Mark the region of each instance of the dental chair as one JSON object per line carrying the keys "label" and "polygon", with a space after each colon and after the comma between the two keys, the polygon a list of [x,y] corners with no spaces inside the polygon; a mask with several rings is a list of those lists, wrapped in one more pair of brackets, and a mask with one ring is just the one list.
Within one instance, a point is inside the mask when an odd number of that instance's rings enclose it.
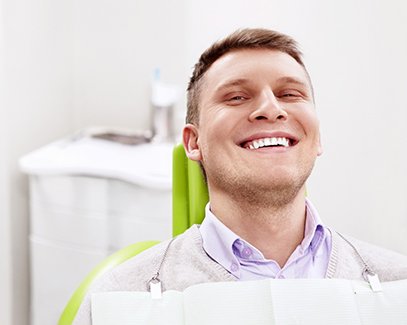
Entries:
{"label": "dental chair", "polygon": [[[173,184],[172,195],[173,237],[182,233],[194,224],[200,224],[204,218],[205,210],[205,206],[209,200],[207,187],[199,166],[196,162],[189,160],[186,156],[184,149],[182,145],[177,145],[173,151],[173,163],[172,178]],[[58,325],[71,325],[84,298],[89,288],[94,280],[113,268],[158,243],[158,241],[144,241],[133,244],[122,249],[107,258],[92,270],[83,281],[71,297],[60,317]]]}

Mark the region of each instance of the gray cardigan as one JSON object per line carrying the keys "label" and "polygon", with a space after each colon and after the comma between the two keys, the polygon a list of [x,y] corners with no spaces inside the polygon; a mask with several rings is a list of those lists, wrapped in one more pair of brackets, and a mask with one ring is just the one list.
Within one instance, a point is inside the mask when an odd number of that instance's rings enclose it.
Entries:
{"label": "gray cardigan", "polygon": [[[230,281],[237,280],[231,274],[207,255],[203,249],[202,240],[198,226],[193,226],[183,234],[177,237],[170,245],[160,270],[160,279],[162,283],[163,290],[176,290],[181,291],[192,285],[205,282]],[[345,239],[336,232],[332,232],[332,250],[325,278],[343,278],[353,280],[364,280],[363,275],[367,264],[372,271],[378,275],[381,281],[389,281],[403,279],[407,279],[407,257],[354,239]],[[91,325],[90,298],[91,293],[107,291],[147,291],[149,281],[157,271],[170,241],[166,241],[155,246],[127,261],[97,279],[84,300],[74,321],[74,325]]]}

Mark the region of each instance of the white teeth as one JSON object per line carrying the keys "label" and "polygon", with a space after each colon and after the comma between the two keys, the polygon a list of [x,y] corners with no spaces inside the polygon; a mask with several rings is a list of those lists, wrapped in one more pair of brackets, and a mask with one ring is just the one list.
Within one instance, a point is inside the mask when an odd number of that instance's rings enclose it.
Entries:
{"label": "white teeth", "polygon": [[268,138],[258,139],[251,142],[248,147],[250,149],[256,149],[261,148],[267,146],[275,146],[280,145],[285,147],[289,147],[289,139],[284,137],[271,137],[273,138]]}

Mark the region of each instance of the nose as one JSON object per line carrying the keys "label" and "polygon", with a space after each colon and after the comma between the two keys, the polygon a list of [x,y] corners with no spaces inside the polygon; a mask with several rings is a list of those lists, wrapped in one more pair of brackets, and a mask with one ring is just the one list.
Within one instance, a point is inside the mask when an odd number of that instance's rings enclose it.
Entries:
{"label": "nose", "polygon": [[286,120],[287,118],[287,113],[281,105],[277,99],[272,91],[268,89],[262,92],[258,102],[256,104],[256,108],[250,113],[249,118],[250,121],[253,122],[257,120],[271,120],[269,121]]}

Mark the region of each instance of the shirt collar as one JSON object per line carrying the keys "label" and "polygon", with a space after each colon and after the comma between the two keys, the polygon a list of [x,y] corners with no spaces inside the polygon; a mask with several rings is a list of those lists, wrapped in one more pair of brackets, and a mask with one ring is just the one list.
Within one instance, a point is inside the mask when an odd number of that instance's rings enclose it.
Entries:
{"label": "shirt collar", "polygon": [[323,225],[319,215],[316,209],[313,205],[310,200],[306,198],[306,217],[304,234],[304,238],[300,245],[301,252],[305,252],[309,247],[314,255],[326,237],[326,229]]}
{"label": "shirt collar", "polygon": [[[262,253],[256,248],[242,239],[220,221],[210,210],[210,202],[205,207],[205,217],[200,227],[200,230],[203,241],[203,247],[208,255],[232,274],[238,278],[240,277],[240,259],[262,261],[267,262]],[[306,206],[306,217],[304,234],[304,238],[299,246],[300,253],[304,254],[309,248],[314,256],[326,237],[326,228],[324,227],[317,211],[309,199],[306,198],[305,204]],[[246,254],[248,247],[252,254]]]}
{"label": "shirt collar", "polygon": [[203,247],[207,254],[218,263],[222,265],[228,271],[238,277],[239,262],[234,253],[233,248],[234,242],[240,238],[237,235],[222,223],[210,210],[210,203],[208,203],[205,208],[205,217],[199,229],[203,240]]}

